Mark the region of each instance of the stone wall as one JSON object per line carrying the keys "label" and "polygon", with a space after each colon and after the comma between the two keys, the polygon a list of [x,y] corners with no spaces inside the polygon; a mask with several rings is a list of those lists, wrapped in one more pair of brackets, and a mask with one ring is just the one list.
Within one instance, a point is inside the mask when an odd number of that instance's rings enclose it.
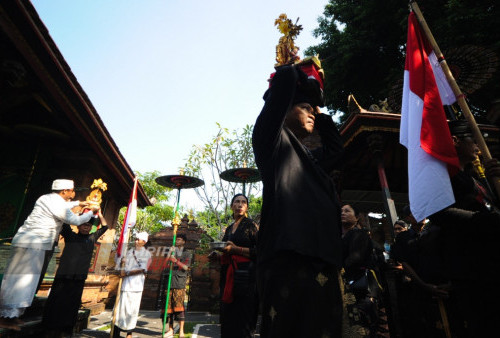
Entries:
{"label": "stone wall", "polygon": [[[218,292],[219,269],[218,264],[212,264],[208,262],[208,251],[204,251],[200,246],[202,236],[206,236],[204,231],[200,228],[195,220],[190,220],[185,214],[179,226],[177,234],[186,234],[187,240],[184,250],[189,250],[192,254],[192,258],[187,288],[187,310],[194,311],[218,311]],[[164,306],[164,293],[168,283],[168,267],[165,256],[172,244],[173,240],[173,228],[168,227],[150,237],[148,248],[152,254],[152,260],[145,283],[141,305],[141,309],[148,310],[158,310]],[[116,296],[116,290],[118,283],[118,279],[111,275],[107,289],[109,292],[109,297],[107,303],[108,307],[112,307]]]}
{"label": "stone wall", "polygon": [[195,256],[195,264],[192,270],[192,276],[189,303],[189,309],[192,311],[208,311],[212,313],[219,313],[219,291],[220,269],[220,264],[217,262],[209,262],[207,253],[201,253],[196,255]]}

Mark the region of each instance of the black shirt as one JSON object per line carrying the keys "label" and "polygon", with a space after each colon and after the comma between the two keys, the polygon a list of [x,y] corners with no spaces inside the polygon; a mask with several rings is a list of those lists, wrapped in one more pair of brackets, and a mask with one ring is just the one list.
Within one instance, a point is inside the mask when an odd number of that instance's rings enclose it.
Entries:
{"label": "black shirt", "polygon": [[258,229],[256,224],[250,219],[245,217],[241,221],[238,227],[233,234],[232,231],[234,223],[229,226],[226,230],[222,241],[231,241],[237,246],[242,247],[249,248],[250,254],[251,259],[255,260],[256,254],[257,237]]}
{"label": "black shirt", "polygon": [[[245,217],[241,221],[234,233],[232,231],[234,223],[227,227],[222,241],[232,241],[236,246],[249,248],[250,258],[251,262],[241,262],[237,263],[237,270],[248,270],[250,273],[251,282],[255,277],[255,267],[257,239],[258,233],[258,228],[254,221]],[[221,270],[220,289],[222,294],[225,287],[228,265],[222,265]]]}
{"label": "black shirt", "polygon": [[364,230],[354,228],[345,233],[342,239],[343,247],[343,266],[345,270],[345,276],[346,280],[358,280],[364,273],[365,269],[375,269],[375,259],[372,241],[368,233]]}
{"label": "black shirt", "polygon": [[64,237],[65,243],[65,247],[60,259],[60,263],[55,277],[60,278],[80,280],[86,280],[95,244],[99,238],[107,231],[108,227],[105,225],[92,234],[84,235],[73,232],[69,224],[64,224],[60,234]]}
{"label": "black shirt", "polygon": [[302,144],[284,124],[285,117],[292,104],[298,77],[295,69],[289,65],[278,68],[274,77],[263,108],[256,122],[253,133],[253,148],[257,165],[263,181],[263,198],[262,213],[257,250],[258,261],[262,262],[272,258],[280,251],[292,251],[302,255],[317,258],[323,261],[340,267],[342,263],[340,216],[340,208],[333,181],[328,174],[338,165],[342,149],[342,143],[337,129],[330,116],[323,114],[316,115],[315,126],[321,138],[322,146],[310,154]]}
{"label": "black shirt", "polygon": [[[184,289],[186,286],[188,271],[181,268],[175,263],[173,263],[172,277],[171,282],[171,289]],[[183,264],[189,266],[191,261],[191,253],[184,248],[180,257],[175,257]]]}

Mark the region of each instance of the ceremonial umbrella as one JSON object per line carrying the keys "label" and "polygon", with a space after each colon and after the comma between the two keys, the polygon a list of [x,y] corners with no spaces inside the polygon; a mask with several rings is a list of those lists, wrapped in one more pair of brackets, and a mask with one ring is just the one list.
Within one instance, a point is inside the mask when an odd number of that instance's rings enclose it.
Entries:
{"label": "ceremonial umbrella", "polygon": [[221,173],[220,172],[220,177],[224,180],[231,182],[243,183],[243,195],[247,195],[245,193],[246,184],[247,182],[251,183],[260,181],[261,179],[258,169],[242,167],[244,168],[239,168],[229,169]]}
{"label": "ceremonial umbrella", "polygon": [[[180,196],[181,189],[195,188],[204,185],[204,181],[195,177],[187,176],[180,174],[178,175],[170,175],[158,177],[155,179],[156,183],[166,187],[173,188],[178,190],[176,206],[173,211],[173,219],[172,223],[173,229],[173,242],[172,247],[175,247],[177,230],[179,223],[177,213],[179,208]],[[164,337],[166,320],[167,316],[169,297],[171,282],[172,272],[173,266],[171,261],[169,267],[169,272],[168,285],[166,295],[164,318],[163,319],[162,337]]]}

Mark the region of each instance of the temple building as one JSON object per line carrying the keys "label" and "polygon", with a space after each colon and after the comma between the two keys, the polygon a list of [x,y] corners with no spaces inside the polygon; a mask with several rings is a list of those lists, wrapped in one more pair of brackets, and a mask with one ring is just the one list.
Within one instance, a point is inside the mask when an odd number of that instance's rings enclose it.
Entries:
{"label": "temple building", "polygon": [[[134,182],[134,173],[117,146],[100,117],[54,42],[30,1],[14,0],[0,2],[0,143],[0,222],[1,256],[0,273],[2,273],[8,252],[3,244],[8,242],[31,211],[37,198],[50,192],[52,180],[59,178],[74,179],[76,187],[84,188],[76,192],[75,199],[84,200],[89,193],[92,182],[99,178],[106,182],[108,189],[103,193],[101,206],[108,223],[117,223],[120,208],[127,205]],[[107,265],[115,230],[107,232],[100,240],[101,244],[92,263],[90,278],[94,275],[101,275]],[[144,207],[152,204],[139,184],[138,193],[138,206]]]}

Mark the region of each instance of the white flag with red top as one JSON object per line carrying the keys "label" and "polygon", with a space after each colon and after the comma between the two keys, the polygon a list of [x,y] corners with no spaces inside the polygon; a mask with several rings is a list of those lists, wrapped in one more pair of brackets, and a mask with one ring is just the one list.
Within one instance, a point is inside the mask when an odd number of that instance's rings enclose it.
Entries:
{"label": "white flag with red top", "polygon": [[450,180],[449,172],[457,172],[459,165],[458,158],[447,123],[443,104],[451,105],[455,100],[455,96],[445,77],[436,56],[424,34],[423,35],[414,13],[411,12],[408,21],[407,51],[405,64],[400,133],[400,143],[408,149],[409,198],[411,211],[416,220],[420,221],[433,214],[449,206],[455,202]]}
{"label": "white flag with red top", "polygon": [[134,181],[134,184],[125,216],[124,219],[121,232],[120,237],[117,248],[116,257],[118,258],[122,257],[124,249],[123,245],[128,241],[128,232],[131,228],[135,226],[137,217],[137,192],[138,178],[136,177]]}

